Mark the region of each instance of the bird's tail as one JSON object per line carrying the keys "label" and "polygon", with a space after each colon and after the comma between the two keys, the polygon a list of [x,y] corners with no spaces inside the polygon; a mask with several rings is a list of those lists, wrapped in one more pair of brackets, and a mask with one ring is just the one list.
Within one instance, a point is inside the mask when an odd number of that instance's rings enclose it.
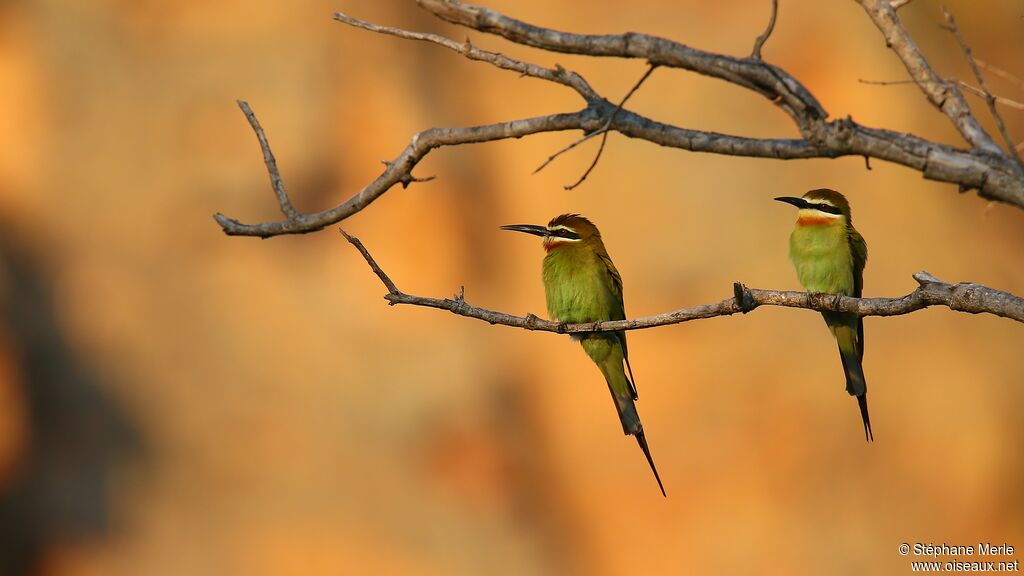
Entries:
{"label": "bird's tail", "polygon": [[873,437],[868,410],[868,406],[866,397],[866,393],[863,394],[857,397],[858,403],[865,429],[866,439],[868,441],[873,441]]}
{"label": "bird's tail", "polygon": [[846,389],[849,394],[857,399],[864,427],[866,441],[873,441],[873,435],[871,427],[866,396],[866,383],[857,341],[856,328],[844,324],[832,326],[832,330],[836,338],[847,382]]}
{"label": "bird's tail", "polygon": [[[629,386],[614,386],[609,379],[609,387],[625,434],[634,436],[639,446],[643,452],[659,486],[663,496],[667,496],[662,482],[652,457],[630,390]],[[625,381],[626,379],[624,372],[621,377]]]}
{"label": "bird's tail", "polygon": [[664,487],[651,455],[645,435],[641,429],[639,432],[634,435],[639,446],[643,452],[658,484],[663,497],[667,497]]}

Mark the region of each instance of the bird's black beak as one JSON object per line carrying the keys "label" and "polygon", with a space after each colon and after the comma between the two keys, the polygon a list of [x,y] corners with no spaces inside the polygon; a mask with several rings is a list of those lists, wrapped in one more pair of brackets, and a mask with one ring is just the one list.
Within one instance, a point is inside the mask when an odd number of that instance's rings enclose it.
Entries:
{"label": "bird's black beak", "polygon": [[516,231],[543,237],[549,236],[550,232],[545,226],[522,224],[518,224],[516,225],[509,225],[501,226],[500,229],[505,230]]}
{"label": "bird's black beak", "polygon": [[794,197],[775,197],[774,200],[790,204],[797,207],[802,209],[808,207],[810,203],[806,200],[802,198]]}

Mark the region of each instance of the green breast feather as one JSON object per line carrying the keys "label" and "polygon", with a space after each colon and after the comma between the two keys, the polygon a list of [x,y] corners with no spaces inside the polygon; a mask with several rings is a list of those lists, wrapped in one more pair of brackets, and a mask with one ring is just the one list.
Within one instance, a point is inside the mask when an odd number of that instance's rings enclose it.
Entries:
{"label": "green breast feather", "polygon": [[853,257],[850,246],[849,235],[846,226],[841,225],[797,226],[790,238],[790,258],[795,266],[799,281],[805,290],[812,292],[852,295],[856,292]]}
{"label": "green breast feather", "polygon": [[551,317],[560,321],[572,323],[624,318],[620,294],[615,293],[616,288],[612,275],[605,264],[597,255],[581,246],[564,246],[555,249],[544,259],[543,274],[548,311]]}

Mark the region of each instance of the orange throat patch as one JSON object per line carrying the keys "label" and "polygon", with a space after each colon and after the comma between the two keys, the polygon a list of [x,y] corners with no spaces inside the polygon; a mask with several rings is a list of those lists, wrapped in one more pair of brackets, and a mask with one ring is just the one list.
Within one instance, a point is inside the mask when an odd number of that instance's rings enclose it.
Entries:
{"label": "orange throat patch", "polygon": [[559,247],[563,246],[569,243],[569,241],[559,238],[550,237],[546,237],[543,241],[543,246],[546,252],[550,252],[555,249]]}
{"label": "orange throat patch", "polygon": [[832,224],[840,221],[842,219],[811,213],[806,213],[808,214],[801,213],[798,217],[796,224],[798,226],[814,226]]}

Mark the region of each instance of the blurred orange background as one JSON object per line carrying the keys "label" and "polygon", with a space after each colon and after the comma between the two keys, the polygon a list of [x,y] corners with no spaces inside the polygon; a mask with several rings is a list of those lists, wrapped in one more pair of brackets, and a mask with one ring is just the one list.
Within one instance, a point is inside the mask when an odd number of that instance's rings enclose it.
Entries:
{"label": "blurred orange background", "polygon": [[[875,444],[865,444],[855,402],[846,395],[835,346],[816,312],[776,308],[629,334],[641,416],[669,496],[663,500],[634,441],[623,437],[599,373],[566,337],[500,327],[423,308],[386,306],[381,284],[336,230],[264,241],[225,237],[210,216],[217,211],[250,223],[280,218],[255,139],[234,101],[249,100],[266,130],[298,209],[311,212],[337,205],[374,178],[419,129],[485,123],[580,108],[574,92],[464,59],[440,47],[372,34],[331,21],[335,9],[375,22],[442,34],[537,63],[577,70],[610,100],[618,100],[644,71],[643,62],[547,54],[442,23],[407,0],[268,1],[26,0],[0,2],[0,205],[3,320],[0,340],[0,570],[60,575],[133,574],[902,574],[911,570],[896,548],[903,542],[1024,544],[1024,393],[1021,357],[1024,327],[1009,320],[934,309],[865,323]],[[598,224],[625,282],[626,313],[636,317],[727,298],[736,279],[754,287],[798,289],[786,248],[795,213],[770,198],[827,186],[845,192],[870,249],[865,296],[898,296],[915,288],[911,273],[925,269],[947,281],[970,280],[1024,295],[1024,210],[984,201],[902,167],[855,158],[786,162],[695,154],[612,135],[600,163],[583,186],[565,192],[591,161],[596,141],[569,153],[535,176],[530,171],[578,134],[565,133],[436,151],[414,173],[438,180],[392,191],[342,225],[361,238],[401,289],[416,294],[448,297],[464,285],[469,303],[512,313],[544,313],[539,242],[496,229],[509,223],[543,223],[560,212],[582,212]],[[907,75],[857,3],[784,0],[763,56],[805,82],[832,115],[963,145],[947,120],[911,85],[876,86],[857,80],[904,80]],[[564,0],[486,0],[486,6],[539,25],[590,33],[644,31],[727,54],[746,55],[768,18],[768,1],[571,2]],[[785,113],[749,91],[679,70],[659,69],[629,103],[630,109],[679,126],[761,137],[796,137]],[[978,58],[1024,78],[1021,3],[947,1]],[[918,0],[899,11],[908,29],[941,74],[970,81],[970,71],[934,0]],[[990,74],[995,93],[1024,101],[1022,88]],[[1003,109],[1011,133],[1024,140],[1024,113]],[[987,127],[994,127],[982,101],[967,96]]]}

